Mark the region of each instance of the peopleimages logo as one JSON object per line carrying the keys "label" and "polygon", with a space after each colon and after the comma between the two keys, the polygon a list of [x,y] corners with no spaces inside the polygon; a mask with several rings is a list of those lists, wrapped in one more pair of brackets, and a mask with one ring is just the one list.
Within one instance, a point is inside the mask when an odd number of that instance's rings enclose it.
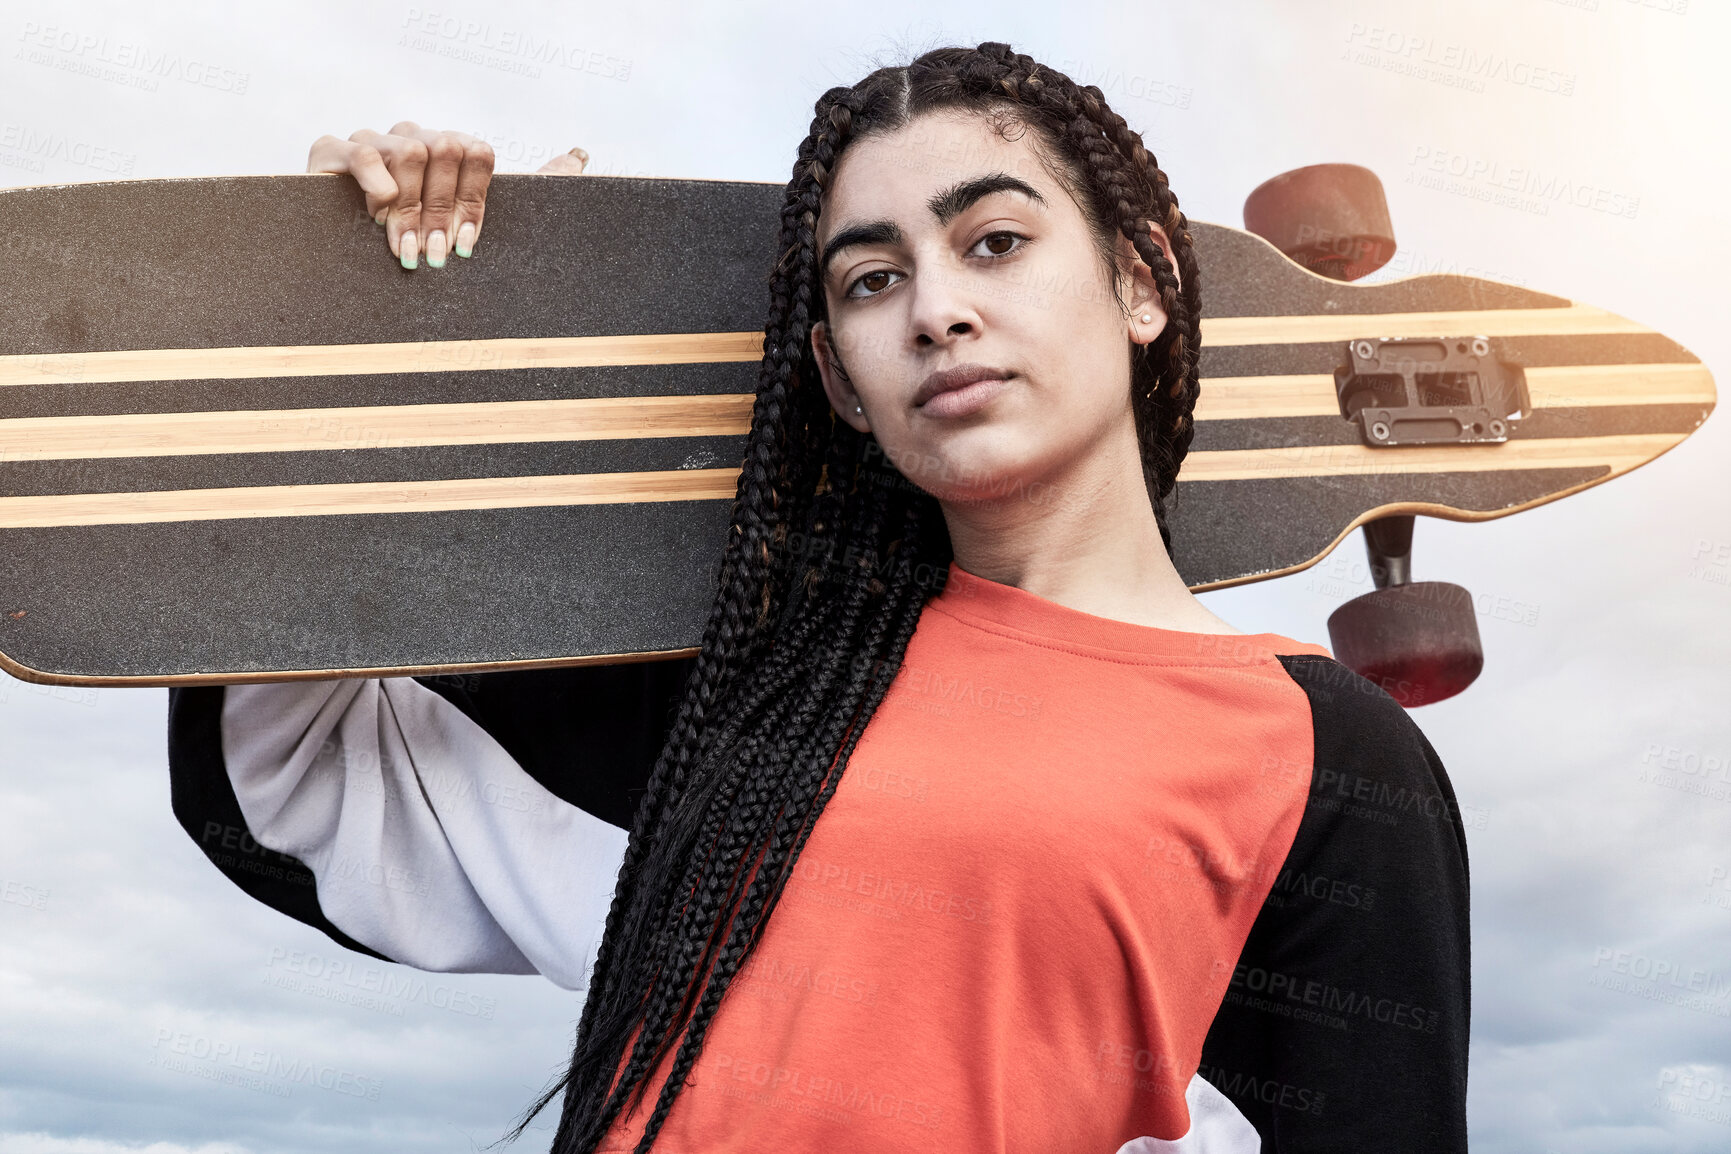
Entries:
{"label": "peopleimages logo", "polygon": [[718,1051],[706,1064],[717,1077],[693,1080],[692,1085],[727,1092],[731,1081],[737,1091],[756,1090],[755,1100],[762,1104],[798,1110],[800,1106],[829,1107],[830,1111],[820,1116],[844,1124],[853,1120],[849,1115],[862,1115],[936,1129],[943,1121],[942,1106],[887,1089],[832,1076],[823,1073]]}
{"label": "peopleimages logo", "polygon": [[1405,182],[1515,207],[1541,215],[1548,215],[1550,204],[1565,204],[1627,219],[1636,218],[1641,198],[1631,193],[1528,165],[1509,164],[1499,159],[1466,153],[1439,146],[1414,145]]}
{"label": "peopleimages logo", "polygon": [[1731,994],[1731,976],[1700,968],[1685,968],[1674,960],[1653,957],[1637,952],[1600,946],[1596,949],[1593,964],[1594,969],[1603,969],[1613,975],[1627,975],[1643,982],[1666,985],[1711,999],[1724,1000]]}
{"label": "peopleimages logo", "polygon": [[1731,1018],[1731,978],[1711,970],[1685,967],[1672,959],[1657,958],[1631,951],[1598,947],[1587,982],[1589,986],[1716,1017]]}
{"label": "peopleimages logo", "polygon": [[[416,1003],[462,1015],[493,1020],[497,1001],[435,978],[431,983],[417,972],[358,965],[346,958],[330,958],[272,947],[267,964],[267,984],[336,1001],[357,1001],[368,995],[376,996],[374,1002],[362,1006],[401,1015],[396,1007],[401,1003]],[[334,996],[341,990],[347,996]]]}
{"label": "peopleimages logo", "polygon": [[1577,75],[1471,45],[1442,41],[1433,36],[1354,22],[1349,26],[1344,60],[1482,93],[1490,81],[1562,96],[1571,96],[1576,88]]}
{"label": "peopleimages logo", "polygon": [[1435,1033],[1441,1016],[1440,1011],[1388,997],[1375,997],[1369,994],[1336,986],[1326,982],[1239,963],[1234,970],[1228,990],[1227,1002],[1299,1016],[1296,1011],[1306,1011],[1319,1016],[1310,1019],[1337,1029],[1347,1030],[1351,1020],[1380,1023],[1418,1032]]}
{"label": "peopleimages logo", "polygon": [[20,38],[21,46],[13,58],[86,76],[113,81],[148,91],[156,91],[163,78],[233,95],[246,95],[250,74],[192,57],[76,29],[25,21]]}
{"label": "peopleimages logo", "polygon": [[[0,150],[15,154],[26,163],[15,165],[33,171],[44,172],[47,161],[59,162],[125,177],[131,177],[137,160],[136,155],[68,137],[61,133],[45,132],[17,123],[0,123]],[[0,163],[7,163],[7,158],[0,157]]]}
{"label": "peopleimages logo", "polygon": [[312,1086],[349,1096],[378,1101],[383,1081],[321,1063],[310,1062],[255,1047],[243,1047],[234,1043],[164,1027],[157,1028],[150,1065],[180,1073],[206,1077],[226,1066],[233,1075],[250,1075],[255,1084],[249,1087],[285,1095],[296,1084]]}
{"label": "peopleimages logo", "polygon": [[1654,1108],[1723,1125],[1731,1125],[1731,1084],[1722,1077],[1714,1077],[1717,1068],[1700,1066],[1663,1067],[1658,1078],[1658,1094],[1652,1104]]}
{"label": "peopleimages logo", "polygon": [[402,46],[488,67],[540,78],[539,65],[555,65],[565,69],[623,82],[629,80],[633,62],[630,58],[617,57],[547,35],[466,18],[457,15],[409,7],[403,21]]}

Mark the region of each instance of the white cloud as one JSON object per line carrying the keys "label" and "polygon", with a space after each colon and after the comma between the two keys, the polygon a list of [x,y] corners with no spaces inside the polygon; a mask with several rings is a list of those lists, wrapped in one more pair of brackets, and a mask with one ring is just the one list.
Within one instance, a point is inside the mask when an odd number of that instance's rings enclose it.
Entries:
{"label": "white cloud", "polygon": [[63,1138],[41,1133],[0,1133],[0,1154],[251,1154],[246,1147],[225,1143],[206,1144],[192,1147],[170,1142],[154,1142],[147,1145],[120,1144],[91,1138]]}

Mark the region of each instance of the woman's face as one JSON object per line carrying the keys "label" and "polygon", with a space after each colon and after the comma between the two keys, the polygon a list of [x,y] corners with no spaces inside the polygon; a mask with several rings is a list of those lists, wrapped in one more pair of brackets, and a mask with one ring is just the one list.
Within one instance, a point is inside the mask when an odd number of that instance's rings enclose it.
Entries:
{"label": "woman's face", "polygon": [[[1031,130],[1012,129],[1008,141],[982,116],[946,112],[927,115],[896,132],[857,139],[843,152],[820,217],[817,242],[828,320],[814,326],[812,337],[826,392],[843,420],[874,437],[900,473],[944,502],[994,501],[1028,496],[1031,487],[1087,483],[1089,461],[1137,461],[1129,391],[1131,342],[1148,343],[1167,321],[1148,271],[1121,236],[1118,250],[1135,272],[1119,281],[1130,315],[1126,318],[1101,267],[1095,241],[1078,205],[1039,160]],[[935,393],[952,383],[937,374],[972,366],[985,371],[979,383]]]}

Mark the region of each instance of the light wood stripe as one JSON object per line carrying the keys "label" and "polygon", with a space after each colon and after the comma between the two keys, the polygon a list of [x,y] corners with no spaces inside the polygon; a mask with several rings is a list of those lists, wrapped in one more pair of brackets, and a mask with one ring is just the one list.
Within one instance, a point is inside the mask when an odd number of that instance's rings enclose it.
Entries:
{"label": "light wood stripe", "polygon": [[0,462],[232,453],[307,451],[745,434],[749,427],[754,398],[750,393],[643,397],[152,414],[15,418],[0,420]]}
{"label": "light wood stripe", "polygon": [[1421,338],[1479,335],[1491,337],[1547,335],[1628,334],[1649,333],[1653,330],[1601,309],[1573,303],[1566,308],[1473,310],[1378,314],[1204,318],[1201,325],[1203,346],[1241,346],[1288,343],[1313,343],[1384,337]]}
{"label": "light wood stripe", "polygon": [[[201,379],[225,379],[618,365],[741,362],[761,360],[763,335],[757,332],[491,339],[327,345],[178,349],[11,355],[0,357],[0,386],[54,383],[107,383]],[[1480,310],[1378,314],[1205,318],[1201,324],[1204,344],[1218,346],[1342,341],[1359,337],[1397,336],[1417,338],[1468,335],[1505,336],[1647,333],[1653,330],[1600,309],[1574,304],[1564,308]]]}
{"label": "light wood stripe", "polygon": [[1360,444],[1303,446],[1286,448],[1212,451],[1188,454],[1182,466],[1178,482],[1194,482],[1341,475],[1385,475],[1444,471],[1448,473],[1609,466],[1614,476],[1658,456],[1686,438],[1686,432],[1520,440],[1497,444],[1418,446],[1376,449]]}
{"label": "light wood stripe", "polygon": [[[749,393],[646,397],[89,416],[0,419],[0,462],[537,442],[745,434],[754,398]],[[1529,368],[1528,381],[1535,408],[1715,402],[1712,374],[1701,364],[1618,365]],[[1324,373],[1280,376],[1205,378],[1196,411],[1197,421],[1339,415],[1332,377]]]}
{"label": "light wood stripe", "polygon": [[1560,367],[1535,367],[1526,369],[1528,391],[1535,408],[1561,408],[1639,404],[1716,404],[1716,388],[1712,375],[1704,364],[1603,365]]}
{"label": "light wood stripe", "polygon": [[[151,492],[0,497],[0,529],[243,518],[548,506],[580,504],[732,498],[736,490],[737,468],[421,481],[249,487]],[[1607,466],[1611,477],[1652,459],[1684,439],[1687,434],[1644,434],[1509,442],[1505,444],[1372,449],[1362,445],[1332,445],[1274,449],[1197,452],[1188,455],[1178,479],[1182,483],[1234,480]]]}
{"label": "light wood stripe", "polygon": [[0,386],[58,383],[108,383],[179,380],[261,378],[418,372],[426,373],[510,369],[761,361],[763,333],[743,332],[462,340],[363,344],[143,350],[81,353],[8,355],[0,358]]}
{"label": "light wood stripe", "polygon": [[1194,414],[1195,421],[1320,416],[1340,417],[1334,378],[1329,374],[1294,374],[1242,377],[1202,377]]}
{"label": "light wood stripe", "polygon": [[[0,419],[0,462],[539,442],[745,434],[754,398],[749,393],[647,397],[88,416]],[[1618,366],[1565,366],[1528,369],[1529,390],[1536,408],[1715,402],[1713,377],[1701,363]],[[1332,376],[1324,374],[1204,379],[1196,413],[1198,421],[1339,415]]]}
{"label": "light wood stripe", "polygon": [[0,528],[31,528],[271,517],[405,512],[722,499],[735,496],[739,468],[725,468],[402,482],[375,482],[321,485],[240,487],[152,492],[0,497]]}
{"label": "light wood stripe", "polygon": [[[1701,403],[1711,405],[1717,400],[1713,378],[1705,365],[1697,363],[1539,367],[1526,369],[1528,389],[1534,409],[1598,406]],[[1203,378],[1195,412],[1196,421],[1340,415],[1333,377],[1327,373],[1243,377]]]}

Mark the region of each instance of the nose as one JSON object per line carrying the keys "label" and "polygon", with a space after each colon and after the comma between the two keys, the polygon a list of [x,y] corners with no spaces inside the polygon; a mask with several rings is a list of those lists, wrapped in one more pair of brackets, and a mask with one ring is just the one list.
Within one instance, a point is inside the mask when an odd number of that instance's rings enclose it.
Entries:
{"label": "nose", "polygon": [[943,344],[980,332],[982,322],[964,278],[932,261],[927,268],[917,271],[911,284],[910,323],[916,345],[923,347]]}

